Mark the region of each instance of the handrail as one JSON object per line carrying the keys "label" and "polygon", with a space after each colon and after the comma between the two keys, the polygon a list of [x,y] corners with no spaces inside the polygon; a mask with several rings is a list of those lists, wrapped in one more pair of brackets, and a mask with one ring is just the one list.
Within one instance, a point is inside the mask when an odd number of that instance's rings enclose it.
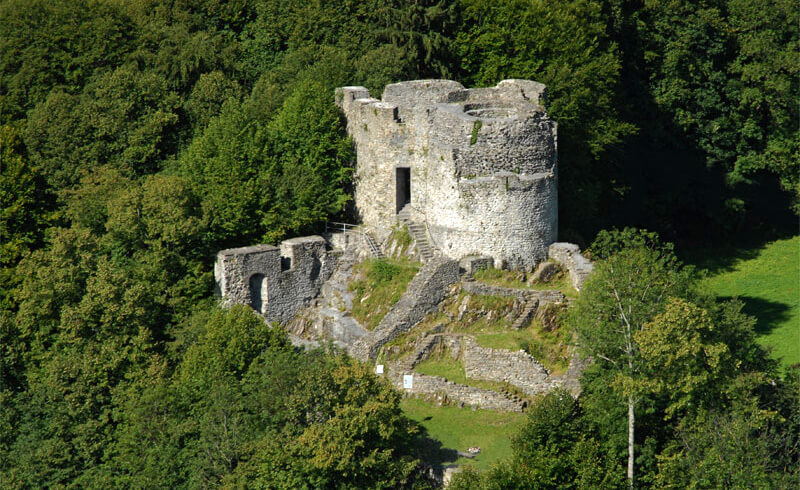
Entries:
{"label": "handrail", "polygon": [[329,233],[329,231],[338,231],[347,233],[352,231],[360,234],[370,250],[375,257],[380,258],[384,256],[372,238],[363,230],[363,226],[340,222],[325,222],[325,233]]}
{"label": "handrail", "polygon": [[325,222],[325,231],[327,234],[330,230],[347,232],[348,231],[356,231],[363,234],[362,225],[356,225],[347,223],[339,222]]}

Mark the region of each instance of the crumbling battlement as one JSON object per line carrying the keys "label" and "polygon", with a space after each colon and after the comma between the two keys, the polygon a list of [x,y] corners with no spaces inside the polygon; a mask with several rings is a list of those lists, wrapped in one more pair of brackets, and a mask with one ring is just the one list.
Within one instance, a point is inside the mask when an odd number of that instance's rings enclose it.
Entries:
{"label": "crumbling battlement", "polygon": [[218,292],[222,297],[224,305],[242,304],[249,305],[262,314],[270,321],[288,322],[300,308],[318,295],[320,287],[331,276],[341,252],[326,250],[326,242],[321,236],[307,236],[283,241],[280,246],[260,245],[224,250],[218,253],[215,265],[215,278]]}
{"label": "crumbling battlement", "polygon": [[446,80],[419,80],[387,85],[381,100],[372,98],[365,87],[344,87],[337,90],[336,101],[348,120],[348,131],[355,143],[357,153],[355,203],[362,221],[382,242],[390,233],[398,212],[408,205],[426,226],[431,244],[446,256],[456,259],[472,254],[492,256],[498,266],[530,270],[547,257],[547,247],[557,239],[557,154],[556,123],[548,117],[543,107],[545,85],[525,80],[506,80],[491,88],[467,89],[457,82]]}

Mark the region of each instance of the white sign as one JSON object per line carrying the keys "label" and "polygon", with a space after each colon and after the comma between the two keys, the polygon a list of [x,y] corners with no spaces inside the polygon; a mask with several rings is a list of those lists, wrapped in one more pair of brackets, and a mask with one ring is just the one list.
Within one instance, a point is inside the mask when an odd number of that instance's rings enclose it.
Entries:
{"label": "white sign", "polygon": [[380,364],[378,364],[377,366],[376,364],[375,373],[378,374],[383,374],[384,372],[384,365]]}
{"label": "white sign", "polygon": [[409,390],[413,388],[413,375],[404,375],[403,378],[403,388],[405,389],[409,389]]}

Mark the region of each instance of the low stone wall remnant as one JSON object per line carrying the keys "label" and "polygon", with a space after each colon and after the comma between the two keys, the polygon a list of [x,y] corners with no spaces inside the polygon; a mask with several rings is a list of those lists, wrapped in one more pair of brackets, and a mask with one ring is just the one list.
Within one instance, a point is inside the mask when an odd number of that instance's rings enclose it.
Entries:
{"label": "low stone wall remnant", "polygon": [[517,298],[522,300],[537,299],[541,304],[550,303],[560,303],[565,301],[565,296],[560,291],[552,290],[541,290],[514,288],[496,286],[473,280],[464,280],[462,283],[462,290],[467,293],[481,295],[511,297]]}
{"label": "low stone wall remnant", "polygon": [[571,280],[576,290],[580,291],[586,279],[592,272],[594,268],[592,263],[580,253],[580,248],[574,244],[562,242],[557,242],[550,245],[548,250],[549,258],[556,261],[565,269],[569,272]]}

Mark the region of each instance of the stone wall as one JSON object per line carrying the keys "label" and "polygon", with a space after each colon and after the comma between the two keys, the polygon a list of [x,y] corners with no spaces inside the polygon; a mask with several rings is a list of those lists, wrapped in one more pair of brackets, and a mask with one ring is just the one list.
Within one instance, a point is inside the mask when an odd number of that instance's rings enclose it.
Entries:
{"label": "stone wall", "polygon": [[437,402],[443,404],[452,404],[458,406],[466,406],[478,408],[505,411],[522,412],[526,406],[525,402],[517,399],[511,398],[501,393],[486,389],[457,384],[440,377],[413,373],[413,382],[411,390],[403,388],[403,373],[391,373],[390,377],[397,389],[413,396],[419,396],[427,398],[432,398]]}
{"label": "stone wall", "polygon": [[318,295],[320,287],[331,276],[341,252],[327,251],[326,241],[318,235],[285,240],[280,246],[262,245],[224,250],[218,253],[215,265],[215,278],[218,293],[222,296],[223,305],[242,304],[249,305],[269,320],[287,323],[297,311]]}
{"label": "stone wall", "polygon": [[524,393],[531,396],[548,391],[562,383],[550,377],[550,372],[525,351],[512,351],[504,349],[495,349],[479,347],[470,337],[463,337],[462,342],[461,356],[464,366],[466,378],[472,379],[501,382],[506,382],[521,389]]}
{"label": "stone wall", "polygon": [[480,347],[471,336],[460,334],[433,334],[421,340],[405,365],[399,365],[409,372],[417,364],[425,360],[441,345],[453,359],[460,359],[464,366],[465,378],[472,379],[508,383],[518,388],[527,395],[531,396],[551,390],[555,387],[562,386],[573,389],[584,366],[576,356],[572,361],[566,375],[552,376],[548,370],[526,352]]}
{"label": "stone wall", "polygon": [[568,271],[573,284],[576,290],[580,291],[587,277],[590,275],[594,268],[591,262],[582,255],[578,246],[574,244],[561,242],[551,244],[548,251],[549,258],[559,263],[562,267]]}
{"label": "stone wall", "polygon": [[459,267],[457,262],[445,258],[437,257],[424,265],[408,285],[405,293],[384,317],[377,327],[368,335],[356,342],[353,348],[353,355],[363,361],[376,358],[381,347],[400,334],[407,331],[423,319],[426,314],[435,309],[447,293],[449,286],[459,280]]}
{"label": "stone wall", "polygon": [[500,287],[473,280],[466,279],[462,281],[462,290],[468,293],[481,295],[511,297],[517,298],[522,300],[537,299],[541,304],[552,303],[561,303],[565,301],[565,296],[561,292],[554,290],[540,290]]}
{"label": "stone wall", "polygon": [[389,85],[385,88],[382,101],[374,99],[364,87],[345,87],[338,89],[336,99],[348,119],[348,131],[356,145],[355,205],[363,223],[374,232],[378,241],[384,241],[396,221],[396,213],[404,203],[403,184],[397,182],[404,174],[396,169],[407,169],[410,174],[409,204],[426,225],[431,245],[446,256],[456,259],[472,254],[492,256],[498,266],[530,270],[547,256],[547,246],[557,238],[557,173],[556,124],[547,115],[539,103],[545,92],[543,84],[522,80],[507,80],[490,89],[466,89],[456,82],[445,80],[420,80]]}

